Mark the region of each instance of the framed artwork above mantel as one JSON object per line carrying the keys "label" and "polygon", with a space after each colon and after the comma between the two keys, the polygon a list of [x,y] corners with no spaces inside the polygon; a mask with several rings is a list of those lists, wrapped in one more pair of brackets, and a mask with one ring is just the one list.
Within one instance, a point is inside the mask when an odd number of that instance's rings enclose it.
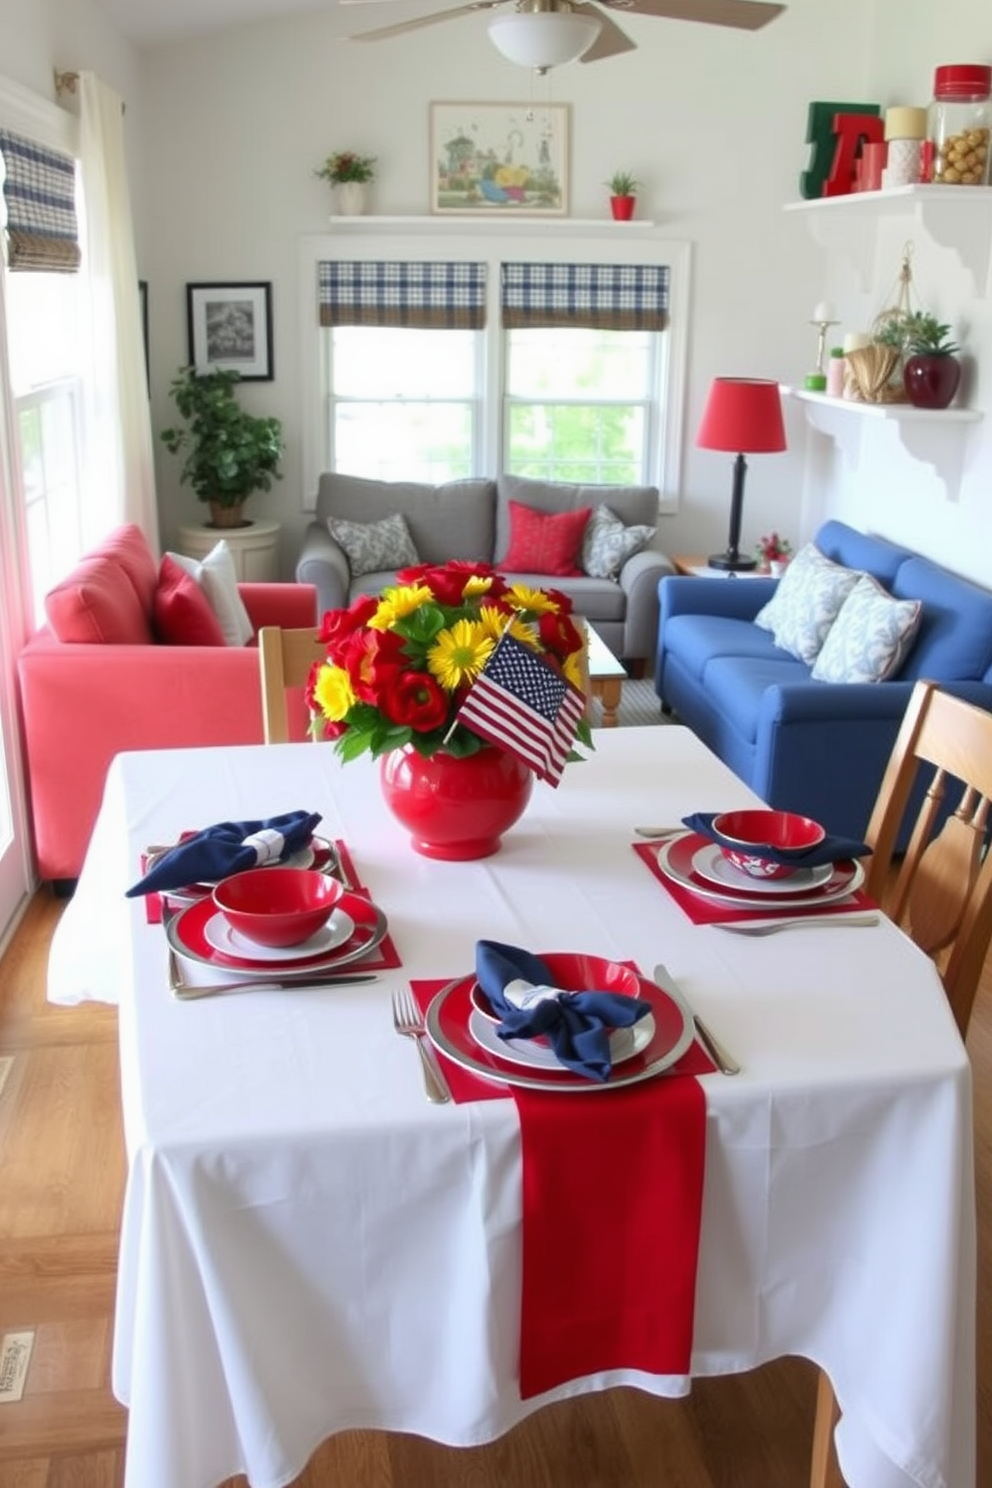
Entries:
{"label": "framed artwork above mantel", "polygon": [[438,102],[430,104],[431,214],[439,215],[506,217],[517,216],[565,217],[568,211],[569,105],[562,104]]}

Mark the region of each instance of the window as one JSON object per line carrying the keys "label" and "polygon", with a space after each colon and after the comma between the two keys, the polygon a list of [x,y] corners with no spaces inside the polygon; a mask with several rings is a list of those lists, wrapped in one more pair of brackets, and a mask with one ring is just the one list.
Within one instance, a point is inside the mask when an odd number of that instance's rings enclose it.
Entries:
{"label": "window", "polygon": [[[616,232],[588,241],[549,232],[500,254],[490,241],[431,240],[428,252],[424,241],[407,235],[391,243],[388,226],[366,239],[344,230],[339,237],[308,240],[304,248],[303,278],[319,285],[320,327],[316,332],[312,398],[308,399],[306,480],[312,507],[320,471],[334,469],[371,478],[433,482],[500,472],[587,483],[659,485],[662,510],[674,510],[678,483],[688,270],[687,245],[646,239],[619,245]],[[417,315],[428,279],[436,292],[432,310]],[[534,224],[514,223],[524,241]],[[450,319],[439,324],[442,302]]]}

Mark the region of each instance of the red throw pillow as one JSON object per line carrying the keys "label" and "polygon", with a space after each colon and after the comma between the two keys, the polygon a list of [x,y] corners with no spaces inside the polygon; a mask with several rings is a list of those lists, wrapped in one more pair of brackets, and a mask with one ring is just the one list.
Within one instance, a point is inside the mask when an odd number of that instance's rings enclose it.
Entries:
{"label": "red throw pillow", "polygon": [[182,645],[225,646],[225,638],[218,620],[209,602],[197,583],[167,553],[162,560],[153,606],[154,629],[158,640],[167,644]]}
{"label": "red throw pillow", "polygon": [[565,577],[581,576],[582,571],[576,562],[591,513],[590,507],[552,514],[545,514],[523,504],[510,500],[508,506],[510,521],[510,538],[508,550],[499,566],[503,571]]}

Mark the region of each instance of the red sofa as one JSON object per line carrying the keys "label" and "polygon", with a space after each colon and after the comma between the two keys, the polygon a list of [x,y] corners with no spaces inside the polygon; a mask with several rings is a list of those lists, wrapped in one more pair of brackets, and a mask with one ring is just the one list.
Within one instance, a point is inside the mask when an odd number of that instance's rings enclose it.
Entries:
{"label": "red sofa", "polygon": [[[116,531],[60,584],[47,603],[49,622],[25,646],[17,664],[36,863],[41,878],[54,881],[74,880],[79,874],[111,759],[121,751],[263,742],[258,652],[256,646],[162,644],[155,637],[156,594],[160,571],[139,528],[129,525]],[[256,630],[265,624],[298,627],[316,624],[316,590],[308,584],[238,584],[238,591]],[[58,640],[57,631],[74,639]]]}

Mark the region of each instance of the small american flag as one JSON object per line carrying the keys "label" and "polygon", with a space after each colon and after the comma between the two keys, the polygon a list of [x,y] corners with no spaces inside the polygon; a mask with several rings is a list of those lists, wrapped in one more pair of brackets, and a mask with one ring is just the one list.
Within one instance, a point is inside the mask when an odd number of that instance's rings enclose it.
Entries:
{"label": "small american flag", "polygon": [[508,634],[502,637],[470,690],[458,714],[458,720],[484,738],[516,755],[540,778],[557,787],[586,704],[585,696],[538,654]]}

